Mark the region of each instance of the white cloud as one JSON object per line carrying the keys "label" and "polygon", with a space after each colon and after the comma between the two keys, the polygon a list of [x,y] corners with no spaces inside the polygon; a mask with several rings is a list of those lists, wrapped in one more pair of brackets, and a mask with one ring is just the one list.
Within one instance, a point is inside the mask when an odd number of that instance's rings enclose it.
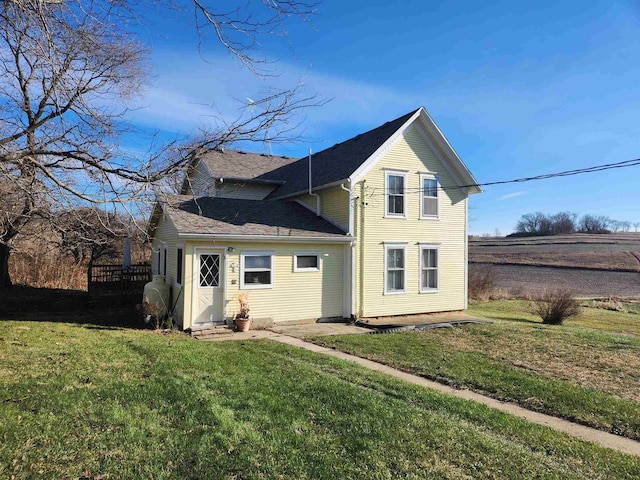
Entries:
{"label": "white cloud", "polygon": [[513,198],[520,196],[525,195],[529,192],[525,191],[518,191],[520,192],[516,192],[504,195],[498,198],[499,201],[501,201]]}
{"label": "white cloud", "polygon": [[222,57],[206,62],[199,56],[191,54],[184,55],[173,52],[165,52],[156,58],[154,63],[163,67],[157,72],[150,87],[145,91],[139,103],[140,107],[131,114],[131,119],[138,124],[148,127],[189,133],[199,126],[213,124],[219,116],[228,121],[237,118],[249,97],[255,101],[270,96],[275,92],[293,88],[301,82],[307,95],[317,94],[319,98],[331,101],[321,106],[308,109],[303,126],[305,135],[313,137],[323,136],[329,126],[370,126],[389,120],[389,110],[399,115],[419,106],[418,96],[382,86],[303,68],[280,62],[274,66],[281,74],[276,77],[259,78],[230,59]]}

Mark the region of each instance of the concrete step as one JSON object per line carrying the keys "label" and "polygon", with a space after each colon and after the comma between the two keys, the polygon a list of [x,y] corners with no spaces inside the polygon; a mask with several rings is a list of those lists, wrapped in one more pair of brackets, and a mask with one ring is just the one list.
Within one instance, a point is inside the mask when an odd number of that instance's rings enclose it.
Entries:
{"label": "concrete step", "polygon": [[224,325],[213,327],[200,329],[191,331],[191,336],[197,339],[205,339],[212,336],[225,335],[233,333],[232,327]]}

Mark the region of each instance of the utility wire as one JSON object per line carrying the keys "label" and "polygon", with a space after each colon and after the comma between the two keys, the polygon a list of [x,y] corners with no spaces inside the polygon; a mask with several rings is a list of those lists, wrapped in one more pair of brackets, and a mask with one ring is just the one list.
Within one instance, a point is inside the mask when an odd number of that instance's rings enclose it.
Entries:
{"label": "utility wire", "polygon": [[[463,185],[438,185],[438,190],[443,190],[489,186],[517,183],[522,183],[531,181],[542,180],[553,178],[571,176],[587,173],[599,172],[607,170],[632,167],[633,166],[640,166],[640,158],[636,159],[612,163],[598,165],[577,169],[551,173],[528,177],[523,177],[509,180],[495,181]],[[405,188],[403,193],[423,193],[423,188]],[[380,193],[372,192],[366,196],[385,195],[389,193],[393,194],[396,192],[391,192],[387,189],[382,189],[385,191]]]}

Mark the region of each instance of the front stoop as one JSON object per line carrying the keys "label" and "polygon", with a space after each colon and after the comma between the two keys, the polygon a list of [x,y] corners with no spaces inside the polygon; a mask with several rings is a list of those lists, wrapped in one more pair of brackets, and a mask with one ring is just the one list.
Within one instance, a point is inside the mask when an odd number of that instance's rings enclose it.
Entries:
{"label": "front stoop", "polygon": [[225,325],[219,325],[215,326],[210,326],[191,329],[190,335],[194,338],[199,339],[207,339],[212,337],[216,337],[220,335],[227,335],[233,333],[233,326]]}

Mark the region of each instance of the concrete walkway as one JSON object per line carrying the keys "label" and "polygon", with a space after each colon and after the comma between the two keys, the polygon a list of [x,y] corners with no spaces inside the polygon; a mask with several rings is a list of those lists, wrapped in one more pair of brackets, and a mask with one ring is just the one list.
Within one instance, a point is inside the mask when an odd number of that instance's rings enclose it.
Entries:
{"label": "concrete walkway", "polygon": [[[264,330],[265,331],[252,331],[221,336],[207,341],[267,339],[353,362],[371,370],[383,373],[419,386],[429,388],[464,399],[477,402],[524,419],[530,422],[546,426],[584,440],[631,455],[640,456],[640,442],[567,421],[559,418],[525,409],[516,405],[498,400],[467,390],[461,390],[401,371],[383,364],[304,341],[300,338]],[[342,330],[342,333],[361,333]],[[310,335],[309,331],[304,332]],[[331,333],[335,332],[334,328]]]}

